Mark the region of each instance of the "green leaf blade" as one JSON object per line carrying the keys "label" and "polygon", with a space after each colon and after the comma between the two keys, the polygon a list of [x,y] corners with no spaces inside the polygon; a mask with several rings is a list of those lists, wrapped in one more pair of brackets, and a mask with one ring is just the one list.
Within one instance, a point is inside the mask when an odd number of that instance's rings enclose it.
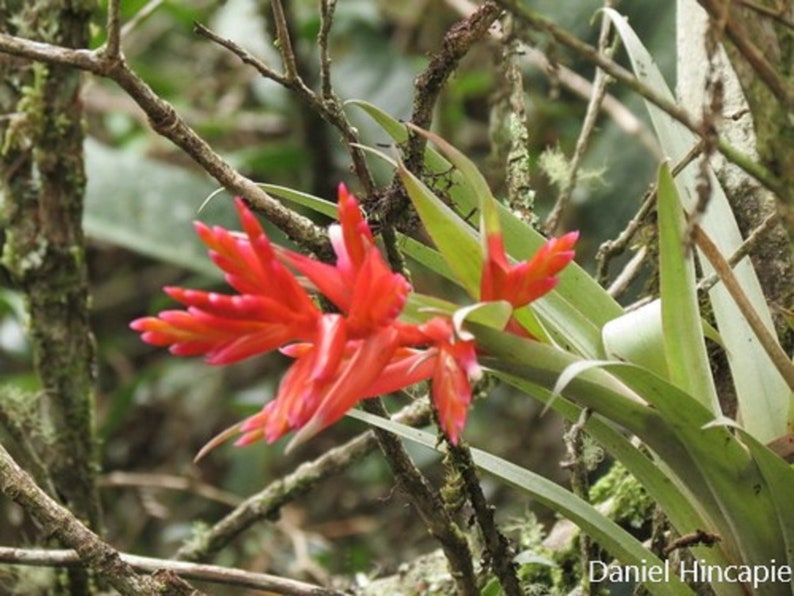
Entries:
{"label": "green leaf blade", "polygon": [[721,412],[707,355],[698,306],[694,259],[693,252],[685,247],[686,222],[672,175],[666,162],[659,170],[657,202],[659,233],[661,310],[663,334],[663,344],[667,362],[670,380],[693,396],[716,415]]}

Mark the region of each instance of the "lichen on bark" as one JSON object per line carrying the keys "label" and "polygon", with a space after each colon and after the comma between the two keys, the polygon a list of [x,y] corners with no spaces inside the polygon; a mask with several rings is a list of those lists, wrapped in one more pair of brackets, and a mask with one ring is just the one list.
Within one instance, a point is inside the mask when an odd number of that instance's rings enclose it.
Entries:
{"label": "lichen on bark", "polygon": [[[2,248],[2,264],[26,298],[34,363],[53,431],[46,453],[42,454],[62,502],[93,529],[99,527],[100,513],[95,481],[97,470],[93,424],[93,398],[96,366],[94,344],[89,324],[88,287],[82,219],[85,178],[83,159],[83,126],[80,99],[80,72],[62,67],[37,65],[5,56],[0,64],[0,111],[11,116],[0,125],[3,214],[5,238]],[[0,7],[0,31],[70,47],[87,47],[91,3],[48,0]],[[88,587],[75,586],[76,574],[72,574],[71,592]]]}

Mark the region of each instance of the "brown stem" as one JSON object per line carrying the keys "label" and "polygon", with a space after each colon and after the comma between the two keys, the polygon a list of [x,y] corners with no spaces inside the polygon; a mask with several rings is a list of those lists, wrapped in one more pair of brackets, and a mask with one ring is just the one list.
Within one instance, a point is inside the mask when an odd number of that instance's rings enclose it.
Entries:
{"label": "brown stem", "polygon": [[[160,577],[171,574],[184,578],[209,582],[221,585],[241,587],[270,593],[285,594],[296,596],[341,596],[345,593],[336,590],[267,574],[250,572],[212,565],[208,565],[139,556],[119,552],[120,559],[136,570],[154,574]],[[72,550],[56,550],[24,549],[0,547],[0,563],[16,565],[58,567],[78,567],[84,565],[78,553]]]}
{"label": "brown stem", "polygon": [[483,492],[469,448],[465,445],[457,446],[449,445],[449,452],[456,469],[460,472],[466,490],[474,512],[475,517],[489,555],[491,568],[498,579],[504,593],[508,596],[519,596],[524,593],[521,587],[516,573],[517,567],[513,560],[515,554],[509,542],[499,529],[495,521],[494,508],[488,502]]}
{"label": "brown stem", "polygon": [[131,566],[120,558],[118,553],[84,525],[67,509],[56,502],[42,491],[11,457],[2,445],[0,445],[0,491],[14,501],[40,524],[43,531],[58,538],[62,544],[75,550],[81,561],[95,572],[97,576],[124,595],[136,596],[142,594],[169,594],[177,596],[196,594],[194,588],[182,581],[159,581],[151,577],[137,575]]}
{"label": "brown stem", "polygon": [[318,254],[330,254],[330,247],[325,232],[308,219],[293,212],[271,197],[254,182],[240,174],[225,161],[183,120],[172,106],[157,95],[127,64],[123,57],[112,59],[106,58],[103,53],[82,49],[72,49],[54,45],[41,43],[10,35],[0,34],[0,52],[30,59],[36,61],[73,67],[113,80],[139,105],[146,114],[153,129],[179,147],[230,192],[242,196],[292,239]]}
{"label": "brown stem", "polygon": [[[489,28],[498,17],[501,11],[493,1],[488,0],[473,13],[451,27],[445,35],[440,50],[432,56],[427,68],[420,74],[415,83],[415,94],[410,122],[420,128],[429,131],[433,111],[443,86],[457,67],[461,59],[468,53],[471,48],[487,34]],[[381,203],[377,209],[381,214],[381,220],[388,226],[406,207],[406,198],[399,183],[395,181],[381,199]],[[415,173],[421,172],[426,138],[411,131],[404,154],[406,168]]]}
{"label": "brown stem", "polygon": [[693,238],[698,247],[708,259],[755,334],[759,342],[791,390],[794,391],[794,364],[791,359],[783,350],[777,340],[764,324],[752,305],[734,274],[730,266],[711,239],[700,227],[696,226],[693,232]]}
{"label": "brown stem", "polygon": [[[302,464],[290,474],[270,484],[263,490],[247,499],[202,535],[200,540],[192,541],[178,550],[174,558],[190,561],[206,561],[231,542],[256,522],[276,517],[282,506],[310,490],[322,481],[339,473],[379,448],[374,435],[371,431],[359,436],[340,446],[330,450],[317,459]],[[397,420],[410,425],[420,425],[429,421],[429,407],[425,401],[406,408],[395,416]]]}
{"label": "brown stem", "polygon": [[[430,532],[439,542],[446,557],[459,594],[475,596],[479,594],[473,567],[471,551],[465,536],[446,510],[438,494],[431,486],[409,457],[399,438],[387,431],[378,428],[373,429],[379,445],[394,475],[398,485],[410,502]],[[387,411],[380,400],[366,400],[363,410],[378,416],[387,417]]]}

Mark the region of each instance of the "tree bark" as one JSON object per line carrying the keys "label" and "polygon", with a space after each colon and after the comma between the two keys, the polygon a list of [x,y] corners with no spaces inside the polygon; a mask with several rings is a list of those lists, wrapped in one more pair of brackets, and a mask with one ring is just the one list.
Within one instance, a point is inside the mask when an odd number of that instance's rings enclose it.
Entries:
{"label": "tree bark", "polygon": [[[3,113],[0,167],[2,171],[3,217],[6,233],[1,259],[15,284],[24,292],[30,317],[29,330],[35,368],[40,381],[47,419],[40,429],[48,452],[44,456],[60,499],[77,517],[96,530],[100,523],[100,510],[95,481],[98,468],[93,428],[93,399],[96,365],[94,343],[89,324],[88,287],[82,219],[85,183],[82,110],[79,96],[81,76],[77,70],[51,65],[35,64],[5,56],[0,63],[0,107]],[[27,3],[0,3],[0,30],[33,39],[71,47],[88,47],[88,22],[94,2],[43,0]],[[89,586],[83,570],[71,570],[71,593],[89,593]]]}

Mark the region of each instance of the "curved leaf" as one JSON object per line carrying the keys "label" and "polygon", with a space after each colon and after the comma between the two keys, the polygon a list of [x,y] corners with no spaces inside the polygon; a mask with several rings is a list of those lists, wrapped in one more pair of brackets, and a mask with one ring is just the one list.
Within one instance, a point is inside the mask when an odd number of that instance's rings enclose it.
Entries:
{"label": "curved leaf", "polygon": [[663,342],[670,380],[693,396],[716,416],[721,412],[706,349],[698,303],[693,252],[685,246],[686,222],[672,175],[666,162],[660,166],[657,195],[659,234],[661,314],[662,318]]}
{"label": "curved leaf", "polygon": [[[532,495],[534,499],[558,512],[575,523],[603,547],[624,564],[641,566],[662,565],[661,561],[625,530],[605,517],[592,506],[550,480],[505,460],[478,449],[471,448],[472,459],[478,467]],[[434,450],[444,452],[443,446],[438,445],[436,435],[354,409],[348,415]],[[644,585],[651,593],[675,596],[694,593],[676,577],[672,576],[670,583],[648,583]]]}
{"label": "curved leaf", "polygon": [[[722,285],[718,284],[708,292],[720,334],[725,345],[745,428],[761,442],[767,442],[786,434],[789,390],[784,380],[760,345],[753,332],[731,297]],[[700,225],[714,241],[724,256],[733,254],[743,242],[732,211],[723,190],[713,173],[709,171],[712,193],[707,210],[703,215]],[[637,78],[673,102],[674,98],[653,59],[625,18],[612,8],[604,8],[604,12],[611,20],[619,34],[627,51]],[[683,159],[699,141],[692,133],[647,100],[645,103],[665,154],[674,164]],[[772,320],[761,287],[750,260],[745,258],[733,270],[755,309],[769,330],[773,330]],[[675,178],[683,206],[689,210],[693,209],[697,200],[697,164],[692,163]],[[707,260],[700,258],[706,276],[714,271]]]}

